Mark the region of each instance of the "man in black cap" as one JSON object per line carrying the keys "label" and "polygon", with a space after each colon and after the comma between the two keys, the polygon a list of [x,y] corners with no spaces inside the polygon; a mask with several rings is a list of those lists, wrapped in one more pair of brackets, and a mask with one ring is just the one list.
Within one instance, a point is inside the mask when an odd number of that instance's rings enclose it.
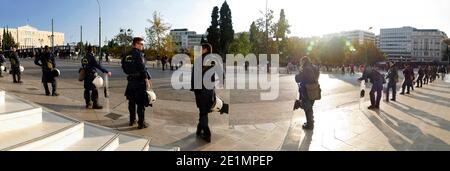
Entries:
{"label": "man in black cap", "polygon": [[52,72],[56,67],[55,59],[48,46],[44,46],[44,51],[41,55],[37,56],[36,57],[34,63],[42,68],[42,82],[44,86],[46,96],[50,96],[50,92],[49,90],[48,83],[51,83],[52,87],[52,96],[60,96],[57,92],[57,83],[55,77],[55,76]]}
{"label": "man in black cap", "polygon": [[148,125],[145,121],[145,107],[150,106],[148,97],[147,90],[151,89],[151,77],[147,70],[145,65],[142,51],[144,47],[144,40],[139,37],[135,37],[132,44],[133,49],[122,57],[122,68],[126,75],[127,73],[127,78],[128,82],[125,94],[126,97],[129,102],[129,107],[130,121],[129,126],[133,126],[136,122],[136,112],[138,116],[138,129],[143,129],[148,127]]}
{"label": "man in black cap", "polygon": [[[85,72],[84,87],[85,88],[84,95],[85,100],[86,104],[86,108],[101,109],[103,109],[103,107],[99,105],[98,100],[98,91],[97,87],[93,84],[93,80],[96,78],[97,74],[97,69],[101,70],[103,73],[107,73],[110,78],[112,74],[98,63],[93,53],[93,49],[90,45],[87,48],[87,53],[85,57],[81,60],[82,66]],[[92,101],[93,103],[90,102]]]}

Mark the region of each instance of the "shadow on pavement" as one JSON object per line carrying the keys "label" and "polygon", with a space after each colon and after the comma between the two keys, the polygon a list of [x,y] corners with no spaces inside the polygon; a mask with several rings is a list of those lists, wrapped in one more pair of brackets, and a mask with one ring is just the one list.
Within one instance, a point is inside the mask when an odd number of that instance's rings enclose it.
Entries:
{"label": "shadow on pavement", "polygon": [[[431,114],[421,110],[408,106],[409,108],[410,109],[405,109],[400,106],[400,105],[393,103],[389,104],[396,109],[417,119],[422,120],[422,121],[431,125],[434,126],[450,131],[450,121],[448,121],[442,118]],[[402,105],[406,106],[408,105],[403,104],[404,103],[396,102]],[[431,121],[437,123],[438,125],[428,122]]]}

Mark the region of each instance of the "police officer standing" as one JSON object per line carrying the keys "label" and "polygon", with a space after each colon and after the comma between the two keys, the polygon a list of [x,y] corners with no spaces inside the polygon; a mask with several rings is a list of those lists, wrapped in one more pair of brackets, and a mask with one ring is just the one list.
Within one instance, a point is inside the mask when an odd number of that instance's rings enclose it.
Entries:
{"label": "police officer standing", "polygon": [[84,95],[85,100],[86,104],[86,108],[99,109],[103,109],[103,107],[99,105],[98,100],[98,91],[97,87],[93,84],[93,81],[97,75],[97,69],[101,70],[103,73],[107,73],[110,78],[112,74],[98,63],[94,56],[92,46],[88,46],[87,49],[87,53],[85,57],[81,60],[82,66],[85,72],[84,87],[85,88]]}
{"label": "police officer standing", "polygon": [[388,83],[386,93],[386,102],[389,102],[390,90],[392,90],[392,101],[396,101],[397,87],[397,83],[399,78],[398,74],[398,70],[394,63],[390,62],[389,63],[389,69],[387,75]]}
{"label": "police officer standing", "polygon": [[[3,65],[6,61],[6,59],[3,53],[4,52],[0,50],[0,67],[3,66]],[[4,70],[0,69],[0,77],[3,77],[2,73],[4,72],[2,71]]]}
{"label": "police officer standing", "polygon": [[21,80],[20,63],[19,57],[16,51],[16,48],[14,47],[12,47],[9,57],[9,58],[11,65],[11,71],[13,78],[13,83],[24,83]]}
{"label": "police officer standing", "polygon": [[136,112],[138,116],[138,129],[143,129],[148,127],[148,125],[145,121],[145,107],[149,107],[149,101],[148,96],[146,91],[151,89],[151,77],[147,70],[145,65],[142,51],[144,47],[144,40],[139,37],[134,38],[132,43],[133,49],[125,55],[122,59],[122,68],[127,76],[128,83],[125,94],[126,97],[129,102],[129,107],[130,121],[129,126],[133,126],[136,122]]}
{"label": "police officer standing", "polygon": [[50,96],[50,92],[49,90],[48,83],[51,83],[52,87],[52,96],[60,96],[57,92],[57,83],[55,77],[55,76],[52,72],[56,67],[55,59],[48,46],[44,46],[44,51],[45,52],[40,55],[35,57],[35,59],[34,63],[42,68],[42,81],[45,90],[46,96]]}

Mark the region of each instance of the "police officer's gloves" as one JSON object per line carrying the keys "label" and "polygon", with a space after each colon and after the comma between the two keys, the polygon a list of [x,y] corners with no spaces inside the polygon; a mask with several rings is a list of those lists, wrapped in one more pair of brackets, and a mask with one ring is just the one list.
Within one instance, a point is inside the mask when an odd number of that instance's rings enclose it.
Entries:
{"label": "police officer's gloves", "polygon": [[364,98],[365,96],[365,90],[361,90],[360,94],[360,98]]}
{"label": "police officer's gloves", "polygon": [[221,110],[220,111],[221,116],[223,114],[229,114],[229,105],[224,103]]}
{"label": "police officer's gloves", "polygon": [[302,110],[304,108],[303,104],[301,100],[296,100],[294,104],[293,110],[295,111],[296,110],[301,108]]}

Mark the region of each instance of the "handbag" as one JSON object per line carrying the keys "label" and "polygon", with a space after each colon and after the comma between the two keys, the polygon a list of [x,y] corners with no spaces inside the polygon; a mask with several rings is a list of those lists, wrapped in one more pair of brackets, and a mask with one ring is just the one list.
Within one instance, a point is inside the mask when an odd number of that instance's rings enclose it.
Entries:
{"label": "handbag", "polygon": [[321,99],[321,91],[322,91],[320,87],[320,84],[318,83],[314,83],[312,84],[306,84],[305,86],[307,95],[309,100],[314,100],[312,101],[319,100]]}
{"label": "handbag", "polygon": [[80,82],[85,80],[86,74],[85,69],[84,68],[80,68],[79,71],[79,79],[78,79]]}

